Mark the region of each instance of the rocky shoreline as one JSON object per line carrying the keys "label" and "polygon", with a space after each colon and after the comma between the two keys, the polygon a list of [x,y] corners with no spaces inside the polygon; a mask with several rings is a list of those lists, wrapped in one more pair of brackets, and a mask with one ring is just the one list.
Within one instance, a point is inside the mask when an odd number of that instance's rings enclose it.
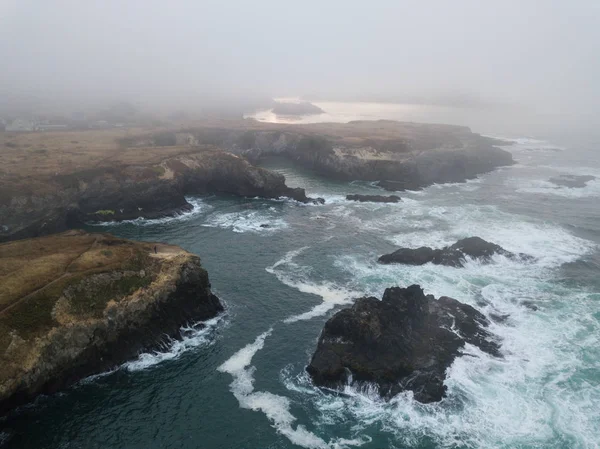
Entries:
{"label": "rocky shoreline", "polygon": [[9,270],[5,264],[10,260],[13,270],[4,277],[5,286],[14,288],[3,291],[0,315],[0,414],[30,401],[40,394],[48,394],[64,388],[84,377],[108,370],[134,357],[141,351],[155,347],[167,336],[178,338],[180,327],[188,322],[211,319],[224,309],[219,300],[211,291],[207,272],[202,267],[198,257],[176,246],[128,241],[103,234],[89,234],[82,231],[70,231],[53,236],[7,243],[0,245],[3,272]]}
{"label": "rocky shoreline", "polygon": [[[78,227],[87,222],[100,221],[117,221],[141,218],[155,218],[177,214],[191,209],[191,205],[186,201],[185,196],[193,194],[229,194],[239,196],[273,198],[287,197],[304,203],[312,201],[301,188],[288,188],[283,175],[254,166],[242,158],[217,149],[200,147],[171,157],[149,153],[146,159],[140,150],[134,149],[100,167],[40,178],[31,188],[27,179],[16,179],[4,184],[0,193],[0,242],[50,234]],[[129,161],[134,156],[143,160]]]}
{"label": "rocky shoreline", "polygon": [[[59,147],[51,152],[44,150],[30,153],[8,172],[0,172],[3,182],[0,191],[0,242],[51,234],[80,226],[90,221],[116,221],[140,218],[156,218],[182,212],[192,208],[184,196],[196,194],[229,194],[239,196],[273,198],[288,197],[303,203],[323,201],[307,197],[303,188],[288,188],[283,175],[253,165],[268,157],[282,157],[317,174],[343,181],[361,180],[378,182],[385,190],[419,189],[435,183],[461,182],[501,166],[513,164],[511,154],[493,145],[504,143],[473,133],[465,127],[394,122],[390,121],[352,122],[345,124],[281,125],[265,124],[249,120],[208,122],[188,129],[135,134],[115,139],[110,133],[98,134],[107,150],[93,140],[90,144],[101,147],[94,153],[81,146],[69,147],[80,141],[61,142]],[[65,140],[78,135],[66,133]]]}
{"label": "rocky shoreline", "polygon": [[472,344],[484,352],[496,357],[501,357],[499,344],[487,329],[489,322],[485,316],[472,307],[449,297],[434,298],[431,294],[426,296],[420,286],[414,285],[406,288],[395,287],[386,289],[382,299],[371,297],[360,298],[350,307],[340,311],[327,321],[319,338],[316,350],[307,369],[316,385],[337,389],[349,383],[370,383],[376,385],[381,396],[388,399],[403,391],[411,390],[416,400],[425,403],[440,401],[446,394],[445,373],[456,357],[460,356],[465,343]]}

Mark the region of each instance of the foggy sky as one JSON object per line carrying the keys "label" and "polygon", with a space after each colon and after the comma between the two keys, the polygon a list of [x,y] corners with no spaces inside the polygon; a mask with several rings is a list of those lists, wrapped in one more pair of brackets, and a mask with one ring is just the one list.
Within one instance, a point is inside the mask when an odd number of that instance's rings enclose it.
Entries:
{"label": "foggy sky", "polygon": [[283,0],[175,0],[171,1],[153,0],[0,0],[0,92],[51,92],[91,98],[109,96],[155,103],[207,96],[312,96],[320,98],[412,97],[437,99],[458,96],[487,104],[514,105],[536,111],[594,118],[600,108],[600,0],[561,1],[545,0],[434,1],[322,0],[287,1]]}

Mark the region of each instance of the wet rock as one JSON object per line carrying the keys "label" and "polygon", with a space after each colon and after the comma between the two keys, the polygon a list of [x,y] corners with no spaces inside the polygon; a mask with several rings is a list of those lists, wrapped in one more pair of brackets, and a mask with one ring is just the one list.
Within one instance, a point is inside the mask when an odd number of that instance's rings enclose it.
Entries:
{"label": "wet rock", "polygon": [[359,298],[352,307],[340,311],[327,321],[319,339],[316,350],[307,369],[315,384],[331,388],[337,388],[351,381],[368,382],[378,386],[380,394],[386,399],[406,390],[413,391],[416,400],[426,403],[441,400],[447,392],[444,383],[446,370],[461,353],[461,349],[468,343],[493,356],[500,357],[499,345],[485,328],[490,324],[485,316],[472,307],[449,297],[442,297],[436,300],[432,295],[425,296],[420,286],[414,285],[407,288],[394,287],[386,289],[382,300],[372,297]]}
{"label": "wet rock", "polygon": [[439,265],[443,265],[457,267],[463,266],[467,256],[476,259],[480,261],[489,263],[493,255],[499,254],[512,259],[517,258],[528,260],[532,257],[524,254],[515,254],[508,251],[496,244],[488,242],[478,237],[470,237],[458,241],[454,244],[440,249],[433,249],[429,247],[421,247],[416,249],[406,248],[402,248],[392,253],[383,255],[377,260],[381,263],[386,264],[398,263],[412,265],[422,265],[429,262]]}
{"label": "wet rock", "polygon": [[522,305],[533,311],[537,311],[538,309],[538,307],[534,302],[529,300],[526,300],[521,302]]}
{"label": "wet rock", "polygon": [[385,195],[366,195],[354,194],[352,195],[347,195],[346,199],[351,201],[366,202],[391,203],[396,203],[402,200],[398,195],[383,196]]}
{"label": "wet rock", "polygon": [[548,181],[556,185],[561,186],[572,188],[582,188],[586,186],[588,182],[596,179],[596,177],[589,175],[562,175],[550,178]]}

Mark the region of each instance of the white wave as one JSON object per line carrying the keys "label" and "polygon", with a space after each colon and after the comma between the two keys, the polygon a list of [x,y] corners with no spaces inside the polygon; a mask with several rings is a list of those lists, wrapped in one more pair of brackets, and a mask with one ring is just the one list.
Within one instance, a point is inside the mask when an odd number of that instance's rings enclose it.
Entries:
{"label": "white wave", "polygon": [[163,349],[141,354],[134,360],[124,363],[121,367],[129,371],[138,371],[152,367],[162,362],[179,358],[185,352],[197,347],[214,343],[214,333],[217,327],[225,315],[220,315],[209,320],[182,327],[180,332],[181,338],[177,339],[168,338],[164,344]]}
{"label": "white wave", "polygon": [[99,222],[90,223],[90,225],[97,226],[117,226],[127,224],[131,224],[141,226],[150,226],[169,223],[187,221],[208,211],[213,207],[203,202],[202,199],[190,197],[186,197],[186,201],[193,206],[191,210],[182,212],[174,215],[153,219],[148,219],[142,217],[130,220]]}
{"label": "white wave", "polygon": [[275,218],[276,215],[271,211],[247,210],[228,213],[216,213],[209,217],[206,222],[201,226],[210,227],[216,227],[224,229],[229,229],[237,233],[253,232],[256,233],[271,233],[282,229],[287,228],[287,223],[282,218]]}
{"label": "white wave", "polygon": [[266,271],[276,276],[279,281],[304,293],[311,294],[321,297],[322,302],[306,312],[288,317],[283,322],[288,323],[311,319],[315,317],[324,315],[330,310],[339,305],[351,304],[355,298],[361,296],[359,292],[353,291],[328,281],[320,282],[314,282],[307,279],[311,271],[310,267],[302,267],[295,263],[293,259],[304,251],[309,247],[302,248],[288,252],[284,257],[271,266],[266,268]]}
{"label": "white wave", "polygon": [[254,379],[255,367],[251,366],[253,356],[264,347],[265,339],[272,334],[273,328],[270,329],[257,337],[254,341],[238,351],[219,367],[218,371],[230,374],[233,378],[230,389],[238,401],[241,408],[263,412],[277,431],[289,439],[292,443],[302,447],[315,449],[345,447],[351,445],[360,445],[354,441],[348,440],[342,442],[336,441],[330,445],[322,439],[299,424],[294,427],[296,419],[290,411],[291,402],[289,398],[262,391],[254,391]]}
{"label": "white wave", "polygon": [[414,248],[425,246],[440,248],[454,243],[458,240],[467,237],[478,236],[486,240],[500,245],[510,251],[517,253],[525,253],[535,257],[537,266],[550,267],[573,261],[596,247],[594,243],[574,236],[564,229],[550,223],[531,220],[502,212],[494,206],[449,207],[441,206],[417,208],[411,216],[405,218],[415,220],[424,219],[434,223],[433,227],[410,232],[405,232],[386,237],[396,246]]}
{"label": "white wave", "polygon": [[[508,321],[502,325],[492,322],[489,330],[501,338],[504,359],[494,358],[469,345],[464,349],[469,356],[457,358],[447,373],[448,398],[437,404],[421,404],[413,400],[411,392],[400,394],[387,403],[368,389],[346,388],[345,396],[307,395],[321,413],[320,421],[327,425],[341,424],[350,418],[365,430],[374,423],[393,434],[402,445],[419,445],[424,435],[432,437],[437,447],[504,448],[521,447],[597,447],[600,443],[597,431],[600,425],[600,416],[594,412],[594,405],[600,401],[600,390],[579,377],[579,369],[600,369],[600,359],[584,361],[584,348],[596,348],[600,342],[600,323],[591,315],[597,308],[594,295],[583,292],[577,294],[557,284],[549,284],[558,266],[565,261],[574,260],[590,248],[590,243],[571,236],[562,229],[543,224],[499,220],[493,231],[497,241],[509,248],[531,253],[541,259],[535,263],[523,263],[498,256],[490,266],[470,260],[463,269],[429,265],[422,266],[380,265],[367,257],[349,256],[340,257],[335,265],[352,274],[368,293],[380,296],[384,286],[420,284],[437,297],[447,295],[474,306],[486,313],[508,314]],[[536,313],[521,305],[523,300],[534,301],[540,308]],[[477,226],[486,227],[492,223],[482,222]],[[462,226],[471,227],[476,225],[462,222]],[[440,233],[435,239],[448,239]]]}
{"label": "white wave", "polygon": [[[595,197],[600,196],[600,176],[596,176],[596,179],[588,181],[584,187],[570,187],[557,185],[551,182],[547,179],[522,179],[511,178],[506,181],[508,185],[515,186],[518,193],[528,193],[559,196],[567,198],[578,198]],[[584,174],[590,174],[588,169]]]}
{"label": "white wave", "polygon": [[503,146],[505,150],[526,151],[538,151],[542,152],[553,151],[563,151],[566,149],[561,146],[553,144],[545,140],[523,137],[516,138],[496,137],[497,138],[510,142],[509,144]]}

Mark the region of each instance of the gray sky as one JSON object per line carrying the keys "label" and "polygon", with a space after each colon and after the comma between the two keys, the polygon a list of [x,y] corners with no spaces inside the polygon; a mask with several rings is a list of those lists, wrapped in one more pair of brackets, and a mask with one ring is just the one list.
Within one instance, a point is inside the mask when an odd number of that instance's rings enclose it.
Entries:
{"label": "gray sky", "polygon": [[343,1],[227,0],[0,0],[0,91],[68,92],[81,97],[121,96],[150,103],[200,96],[311,95],[322,97],[410,97],[441,98],[459,94],[475,101],[517,105],[546,113],[560,110],[562,114],[592,116],[600,110],[600,0],[518,0]]}

